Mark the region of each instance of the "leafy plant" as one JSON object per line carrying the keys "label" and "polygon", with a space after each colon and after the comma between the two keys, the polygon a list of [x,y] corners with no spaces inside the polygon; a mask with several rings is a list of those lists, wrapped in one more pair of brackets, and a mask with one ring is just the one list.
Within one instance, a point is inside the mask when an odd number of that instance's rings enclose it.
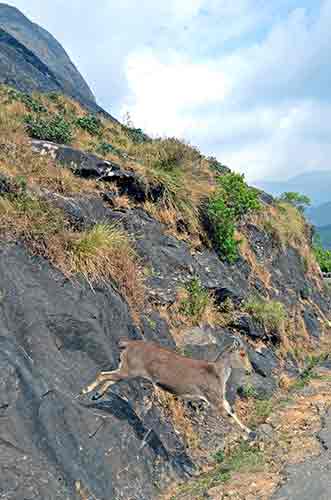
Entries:
{"label": "leafy plant", "polygon": [[231,263],[237,259],[238,255],[238,246],[239,242],[235,238],[235,233],[236,225],[243,215],[253,210],[259,210],[260,204],[257,191],[246,184],[244,180],[244,176],[236,173],[228,173],[217,178],[218,185],[216,191],[210,198],[207,205],[207,214],[214,243],[221,257]]}
{"label": "leafy plant", "polygon": [[318,263],[322,272],[326,273],[330,273],[331,271],[331,250],[326,249],[322,247],[322,245],[319,240],[314,245],[313,249]]}
{"label": "leafy plant", "polygon": [[60,143],[67,144],[71,142],[73,138],[72,125],[61,115],[57,114],[44,117],[36,116],[29,114],[25,116],[25,122],[28,133],[30,136],[37,139],[50,141]]}
{"label": "leafy plant", "polygon": [[244,307],[244,308],[247,313],[251,314],[253,318],[259,322],[267,331],[274,331],[279,332],[284,322],[287,318],[287,313],[284,305],[278,301],[266,299],[261,297],[255,297],[248,299]]}
{"label": "leafy plant", "polygon": [[103,126],[101,120],[93,114],[90,114],[85,116],[77,118],[76,122],[77,126],[86,131],[91,135],[96,136],[98,136],[102,134]]}
{"label": "leafy plant", "polygon": [[306,208],[311,205],[311,201],[309,197],[305,195],[295,192],[285,192],[279,197],[279,201],[291,204],[292,205],[298,209],[302,214]]}
{"label": "leafy plant", "polygon": [[247,399],[256,398],[257,398],[257,394],[258,395],[256,390],[251,384],[247,384],[242,387],[241,386],[241,391],[240,391],[242,396]]}
{"label": "leafy plant", "polygon": [[125,129],[127,134],[131,140],[134,144],[141,144],[150,141],[150,139],[147,134],[145,134],[141,128],[127,127]]}
{"label": "leafy plant", "polygon": [[115,155],[118,151],[112,144],[105,142],[101,142],[97,145],[96,150],[96,152],[101,155],[105,156],[110,153],[115,153]]}
{"label": "leafy plant", "polygon": [[46,107],[41,103],[39,99],[29,94],[18,91],[14,89],[9,89],[8,92],[8,97],[13,100],[22,102],[31,112],[40,113],[48,112],[47,111]]}
{"label": "leafy plant", "polygon": [[203,287],[199,279],[193,278],[186,287],[187,295],[182,301],[180,308],[180,312],[187,316],[188,316],[197,321],[201,318],[210,300],[209,294],[207,290]]}

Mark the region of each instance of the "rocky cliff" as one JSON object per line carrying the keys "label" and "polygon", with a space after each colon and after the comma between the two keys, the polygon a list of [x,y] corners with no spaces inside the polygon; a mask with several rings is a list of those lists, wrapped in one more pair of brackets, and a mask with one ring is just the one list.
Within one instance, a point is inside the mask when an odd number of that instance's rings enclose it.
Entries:
{"label": "rocky cliff", "polygon": [[126,128],[104,118],[88,114],[76,103],[60,96],[30,96],[4,86],[1,90],[0,134],[0,278],[1,372],[0,397],[1,495],[7,499],[155,499],[167,485],[183,480],[213,465],[213,454],[222,449],[228,436],[241,432],[212,409],[194,401],[182,402],[143,379],[125,380],[113,386],[102,399],[77,395],[102,370],[116,369],[119,361],[119,337],[151,340],[191,357],[212,360],[236,337],[243,339],[253,370],[250,376],[235,369],[227,388],[228,397],[245,422],[250,422],[249,405],[254,401],[268,401],[278,389],[292,384],[307,368],[308,361],[328,351],[330,331],[330,294],[311,250],[311,229],[293,206],[276,203],[270,195],[252,189],[213,158],[206,158],[197,150],[175,139],[151,140],[138,129]]}

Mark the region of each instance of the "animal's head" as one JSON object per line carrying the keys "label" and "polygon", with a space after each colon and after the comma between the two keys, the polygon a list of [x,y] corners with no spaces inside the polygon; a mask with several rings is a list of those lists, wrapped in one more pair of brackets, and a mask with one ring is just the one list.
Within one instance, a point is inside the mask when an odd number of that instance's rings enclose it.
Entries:
{"label": "animal's head", "polygon": [[248,373],[252,373],[252,366],[249,359],[244,343],[238,338],[234,337],[233,343],[229,347],[230,363],[232,368],[244,369]]}

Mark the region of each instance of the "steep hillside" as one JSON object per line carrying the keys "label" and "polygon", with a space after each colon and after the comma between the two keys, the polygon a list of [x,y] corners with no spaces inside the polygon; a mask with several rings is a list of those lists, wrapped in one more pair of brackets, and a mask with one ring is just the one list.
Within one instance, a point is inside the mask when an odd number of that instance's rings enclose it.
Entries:
{"label": "steep hillside", "polygon": [[0,83],[11,85],[24,92],[40,91],[45,92],[57,91],[74,98],[88,108],[96,112],[101,110],[95,102],[95,97],[85,81],[72,62],[63,48],[53,36],[41,27],[27,19],[19,10],[4,3],[0,3]]}
{"label": "steep hillside", "polygon": [[[227,387],[227,396],[244,422],[259,429],[278,389],[284,390],[310,374],[312,363],[328,354],[330,342],[330,290],[323,278],[311,248],[312,230],[294,206],[275,202],[271,196],[247,186],[242,177],[231,172],[213,158],[205,158],[198,150],[173,138],[151,140],[140,129],[128,128],[99,116],[91,115],[72,100],[53,94],[31,96],[3,86],[0,95],[0,281],[1,369],[1,494],[4,498],[81,499],[85,498],[153,500],[168,486],[214,466],[223,453],[228,456],[242,449],[241,432],[235,424],[202,403],[181,400],[141,378],[118,382],[100,399],[78,394],[100,371],[118,368],[120,336],[153,341],[189,357],[212,361],[239,337],[243,342],[253,370],[250,374],[235,368]],[[230,471],[216,479],[221,483],[230,479]],[[263,459],[254,465],[263,469]]]}

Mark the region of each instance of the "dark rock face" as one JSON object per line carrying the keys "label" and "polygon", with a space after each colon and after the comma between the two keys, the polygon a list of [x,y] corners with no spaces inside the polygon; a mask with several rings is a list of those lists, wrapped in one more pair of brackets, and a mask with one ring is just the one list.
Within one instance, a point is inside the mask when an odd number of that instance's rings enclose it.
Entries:
{"label": "dark rock face", "polygon": [[266,332],[262,326],[250,316],[247,314],[243,314],[234,321],[232,326],[239,331],[250,337],[255,338],[261,338],[265,337]]}
{"label": "dark rock face", "polygon": [[[194,253],[187,243],[168,234],[167,228],[140,208],[117,210],[112,204],[117,191],[128,194],[136,203],[153,197],[142,180],[135,174],[96,156],[42,141],[32,141],[35,151],[51,155],[78,175],[107,181],[107,191],[99,194],[64,196],[44,190],[37,192],[56,206],[62,208],[74,229],[81,230],[99,223],[117,222],[127,231],[146,271],[148,307],[141,313],[139,328],[133,321],[124,299],[111,287],[99,286],[93,292],[86,283],[69,281],[44,260],[30,256],[22,245],[0,244],[0,364],[2,376],[0,387],[0,473],[0,495],[11,500],[32,498],[55,499],[89,498],[125,500],[152,500],[167,482],[187,477],[200,462],[201,457],[190,456],[183,435],[178,433],[150,383],[138,378],[116,384],[99,401],[89,397],[75,398],[80,390],[95,378],[97,371],[116,369],[119,362],[118,338],[141,338],[181,352],[188,357],[213,361],[239,336],[244,342],[254,372],[249,375],[237,368],[233,370],[225,392],[231,405],[250,385],[259,399],[269,399],[277,389],[277,375],[280,365],[271,345],[274,340],[252,317],[239,309],[248,297],[257,292],[301,310],[307,329],[316,343],[322,330],[317,307],[327,315],[330,304],[313,281],[305,273],[302,261],[296,249],[281,249],[264,230],[252,224],[246,226],[252,251],[271,278],[267,286],[254,272],[251,265],[241,257],[233,266],[221,261],[215,251],[202,247]],[[226,328],[201,324],[192,328],[184,327],[174,342],[167,323],[156,309],[160,304],[165,311],[176,299],[177,291],[196,276],[214,297],[220,307],[229,298],[234,305],[234,318]],[[219,416],[216,411],[192,400],[183,406],[207,456],[222,446],[224,437],[231,427],[231,420]],[[299,375],[299,365],[289,355],[285,368],[289,374]],[[0,195],[7,195],[13,189],[5,177],[0,177]]]}
{"label": "dark rock face", "polygon": [[262,349],[259,351],[255,351],[249,347],[248,352],[248,356],[253,367],[256,373],[257,373],[263,377],[267,378],[272,376],[273,370],[277,369],[279,365],[277,358],[271,349]]}
{"label": "dark rock face", "polygon": [[12,36],[0,27],[0,83],[15,87],[24,92],[41,91],[45,91],[50,92],[54,91],[61,92],[61,86],[55,75],[50,70],[37,56]]}
{"label": "dark rock face", "polygon": [[311,336],[318,338],[322,335],[321,325],[319,320],[316,314],[311,306],[307,305],[306,306],[303,315],[305,325],[308,332]]}
{"label": "dark rock face", "polygon": [[82,387],[94,378],[99,369],[111,369],[117,367],[119,356],[116,340],[121,336],[135,338],[141,335],[131,320],[126,304],[112,289],[96,289],[94,294],[89,288],[79,284],[73,285],[41,259],[30,257],[21,246],[2,246],[0,256],[1,299],[0,304],[0,362],[2,377],[0,392],[0,412],[1,416],[0,443],[1,494],[8,499],[38,498],[51,499],[79,498],[77,491],[78,483],[93,497],[107,500],[111,498],[126,499],[133,497],[140,500],[155,498],[153,481],[163,483],[166,478],[179,477],[192,470],[192,465],[170,424],[164,423],[157,408],[152,403],[151,386],[140,380],[122,384],[118,394],[111,393],[100,402],[75,399]]}
{"label": "dark rock face", "polygon": [[100,181],[114,183],[119,188],[119,194],[126,194],[138,201],[143,202],[149,197],[148,189],[144,181],[131,171],[127,171],[113,162],[105,160],[93,154],[84,152],[64,145],[60,145],[45,141],[33,140],[31,145],[35,151],[44,154],[50,154],[56,160],[71,169],[75,174],[85,178],[95,179]]}

